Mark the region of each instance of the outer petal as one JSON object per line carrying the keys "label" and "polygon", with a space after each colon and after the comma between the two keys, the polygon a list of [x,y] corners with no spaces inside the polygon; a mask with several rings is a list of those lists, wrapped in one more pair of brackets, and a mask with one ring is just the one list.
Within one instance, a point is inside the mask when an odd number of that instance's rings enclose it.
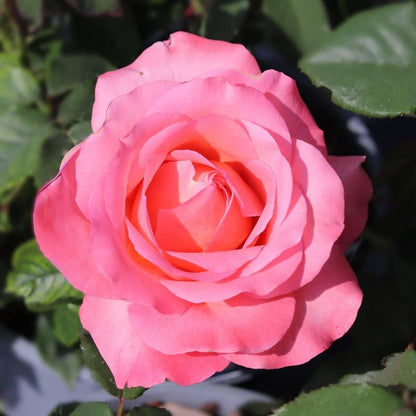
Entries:
{"label": "outer petal", "polygon": [[166,42],[157,42],[147,49],[130,65],[124,68],[106,73],[100,76],[97,81],[95,102],[93,107],[92,120],[92,127],[95,132],[104,122],[108,105],[115,98],[129,92],[138,86],[161,80],[182,82],[189,80],[198,75],[216,68],[231,68],[254,75],[260,74],[260,70],[254,57],[243,46],[220,41],[210,40],[184,32],[175,32]]}
{"label": "outer petal", "polygon": [[[229,361],[215,354],[197,354],[165,355],[151,348],[144,344],[138,333],[134,331],[129,320],[128,308],[130,303],[122,300],[108,300],[85,296],[80,312],[81,323],[91,334],[100,352],[113,374],[118,387],[122,388],[126,385],[130,387],[137,386],[149,387],[163,382],[166,378],[178,384],[185,385],[193,384],[204,380],[216,372],[222,370],[228,365]],[[109,333],[111,338],[109,343]]]}
{"label": "outer petal", "polygon": [[43,187],[36,198],[33,217],[35,235],[41,250],[76,288],[86,293],[94,294],[98,296],[111,296],[112,290],[112,284],[111,280],[102,275],[94,264],[89,254],[89,243],[90,223],[83,215],[76,204],[74,198],[74,193],[76,192],[75,165],[79,152],[79,147],[78,151],[72,154],[71,158],[67,159],[65,164],[56,178]]}
{"label": "outer petal", "polygon": [[362,299],[362,293],[358,285],[355,275],[339,248],[335,246],[330,258],[318,276],[310,283],[294,293],[296,300],[296,309],[293,321],[284,338],[267,352],[260,354],[226,354],[222,356],[238,364],[248,367],[269,369],[301,364],[311,359],[328,348],[332,342],[345,334],[354,322]]}
{"label": "outer petal", "polygon": [[317,125],[305,104],[299,94],[295,81],[291,78],[282,73],[272,70],[264,72],[257,82],[247,83],[247,85],[251,85],[265,94],[283,117],[293,138],[303,140],[316,147],[323,153],[326,154],[326,147],[322,130]]}
{"label": "outer petal", "polygon": [[345,198],[345,229],[337,241],[337,243],[344,251],[359,236],[363,229],[367,219],[368,209],[368,203],[372,195],[372,187],[370,179],[365,172],[360,166],[364,161],[365,158],[361,156],[339,157],[331,155],[328,159],[331,165],[340,176],[344,186]]}
{"label": "outer petal", "polygon": [[297,289],[313,280],[330,256],[332,248],[344,228],[344,192],[342,184],[338,176],[329,164],[325,156],[316,148],[305,142],[297,140],[292,165],[292,169],[295,181],[301,189],[308,203],[308,217],[303,235],[304,251],[305,256],[303,268],[290,279],[283,284],[275,294],[281,295]]}
{"label": "outer petal", "polygon": [[252,353],[266,350],[280,339],[289,327],[292,320],[295,303],[293,297],[278,298],[268,301],[259,301],[242,295],[224,302],[194,305],[183,314],[162,314],[151,308],[138,304],[132,304],[129,308],[131,323],[147,345],[168,354],[186,353],[191,351],[208,352],[214,351],[218,353],[242,351]]}
{"label": "outer petal", "polygon": [[219,77],[226,79],[231,83],[237,85],[245,85],[256,89],[263,93],[269,99],[286,121],[289,131],[293,138],[300,139],[309,143],[318,148],[322,153],[326,154],[326,147],[322,130],[317,125],[305,104],[299,94],[295,81],[281,72],[273,70],[268,70],[264,72],[257,77],[231,69],[218,69],[208,73],[201,74],[198,78]]}
{"label": "outer petal", "polygon": [[120,142],[132,129],[135,124],[141,122],[141,134],[147,137],[153,134],[180,119],[185,117],[172,113],[165,115],[157,115],[150,118],[143,123],[144,114],[155,100],[176,83],[162,82],[151,84],[136,89],[129,94],[119,97],[113,101],[108,109],[107,116],[108,120],[101,129],[81,143],[82,151],[77,161],[77,170],[78,186],[76,200],[83,213],[88,217],[88,208],[90,195],[98,179],[110,169],[109,165],[116,156],[120,146]]}

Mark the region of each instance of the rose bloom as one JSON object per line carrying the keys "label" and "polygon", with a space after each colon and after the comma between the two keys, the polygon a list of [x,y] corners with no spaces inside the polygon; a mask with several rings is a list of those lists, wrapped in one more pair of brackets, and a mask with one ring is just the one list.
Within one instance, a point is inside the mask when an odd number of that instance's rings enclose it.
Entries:
{"label": "rose bloom", "polygon": [[167,379],[185,385],[202,381],[231,362],[251,368],[272,369],[304,363],[321,352],[353,325],[362,297],[357,281],[343,253],[364,227],[371,190],[370,181],[360,166],[364,157],[328,157],[323,135],[300,97],[294,81],[276,70],[261,72],[254,57],[242,46],[179,32],[147,49],[130,66],[103,74],[98,79],[92,115],[92,134],[67,154],[56,178],[43,187],[37,196],[34,214],[35,234],[42,251],[75,287],[85,293],[79,316],[114,375],[117,386],[151,386]]}

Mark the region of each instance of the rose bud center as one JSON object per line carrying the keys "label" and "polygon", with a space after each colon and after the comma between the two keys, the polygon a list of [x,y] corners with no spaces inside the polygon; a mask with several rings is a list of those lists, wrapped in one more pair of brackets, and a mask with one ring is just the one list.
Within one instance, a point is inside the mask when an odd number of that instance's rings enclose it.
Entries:
{"label": "rose bud center", "polygon": [[186,160],[167,161],[159,168],[146,191],[149,220],[156,239],[160,247],[165,250],[191,252],[228,250],[240,247],[249,234],[253,226],[253,218],[242,215],[236,196],[227,182],[225,175],[213,166],[209,166]]}

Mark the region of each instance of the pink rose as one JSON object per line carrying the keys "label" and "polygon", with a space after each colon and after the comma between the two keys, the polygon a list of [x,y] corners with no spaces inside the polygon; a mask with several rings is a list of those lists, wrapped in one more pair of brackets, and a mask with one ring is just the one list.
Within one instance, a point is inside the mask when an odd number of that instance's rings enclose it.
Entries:
{"label": "pink rose", "polygon": [[57,177],[38,193],[34,215],[35,234],[43,252],[85,297],[80,312],[82,324],[89,331],[120,386],[150,386],[168,379],[183,385],[200,382],[232,362],[252,368],[275,368],[304,363],[324,350],[347,331],[355,320],[362,296],[354,274],[342,253],[359,234],[365,223],[372,186],[360,166],[364,157],[328,157],[322,133],[299,96],[294,80],[274,70],[261,73],[255,60],[243,46],[209,40],[181,32],[173,34],[168,41],[155,43],[128,66],[99,76],[92,116],[93,134],[67,154]]}

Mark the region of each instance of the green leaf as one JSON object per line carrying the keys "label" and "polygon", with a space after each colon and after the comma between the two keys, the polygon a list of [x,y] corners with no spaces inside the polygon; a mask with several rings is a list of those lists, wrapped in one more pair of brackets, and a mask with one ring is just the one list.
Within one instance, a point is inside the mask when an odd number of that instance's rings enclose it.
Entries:
{"label": "green leaf", "polygon": [[109,15],[119,14],[121,11],[120,0],[66,0],[68,4],[69,4],[80,13],[88,15],[100,15],[104,14]]}
{"label": "green leaf", "polygon": [[94,99],[94,90],[95,82],[87,81],[76,86],[62,101],[59,108],[57,120],[60,123],[66,125],[75,122],[90,120],[92,106]]}
{"label": "green leaf", "polygon": [[5,53],[1,52],[0,55],[0,68],[5,69],[3,68],[18,67],[20,66],[20,62],[19,55],[15,53]]}
{"label": "green leaf", "polygon": [[356,375],[349,375],[342,378],[340,383],[345,384],[351,384],[365,382],[386,386],[391,386],[402,385],[412,389],[416,389],[416,351],[410,350],[402,353],[393,354],[393,355],[387,358],[384,369],[377,371],[372,371],[367,373]]}
{"label": "green leaf", "polygon": [[39,188],[57,175],[62,160],[67,151],[73,146],[73,144],[68,136],[62,132],[58,131],[46,140],[41,151],[40,162],[34,174],[36,187]]}
{"label": "green leaf", "polygon": [[414,1],[381,7],[356,14],[336,29],[324,44],[300,61],[299,66],[311,79],[316,86],[330,90],[332,100],[337,104],[356,113],[377,117],[389,117],[416,112],[416,5]]}
{"label": "green leaf", "polygon": [[88,54],[74,54],[72,55],[66,55],[59,57],[52,62],[46,76],[46,82],[48,93],[53,96],[56,96],[62,94],[71,90],[87,81],[95,82],[98,76],[103,73],[115,68],[106,60],[99,56]]}
{"label": "green leaf", "polygon": [[37,82],[33,75],[27,70],[20,66],[20,65],[14,54],[10,54],[0,53],[0,109],[1,109],[20,104],[30,104],[36,101],[40,95],[40,90]]}
{"label": "green leaf", "polygon": [[69,385],[73,385],[77,377],[82,366],[82,357],[79,348],[67,348],[58,343],[54,337],[53,327],[50,318],[43,314],[38,316],[36,331],[35,342],[40,355],[44,361],[56,371]]}
{"label": "green leaf", "polygon": [[79,334],[81,329],[81,325],[79,317],[79,305],[69,304],[58,305],[53,311],[53,330],[55,338],[63,345],[69,347],[73,346],[79,339]]}
{"label": "green leaf", "polygon": [[59,405],[53,409],[51,413],[47,416],[114,416],[108,404],[99,402],[86,402],[84,403],[70,403]]}
{"label": "green leaf", "polygon": [[83,403],[78,405],[68,416],[114,416],[108,404],[99,402],[89,402],[87,403]]}
{"label": "green leaf", "polygon": [[85,331],[82,331],[80,336],[81,342],[81,348],[82,354],[85,364],[90,370],[93,376],[98,383],[113,396],[118,397],[123,397],[127,400],[132,400],[142,395],[146,389],[141,387],[127,388],[127,387],[122,390],[117,387],[113,375],[102,357],[89,333]]}
{"label": "green leaf", "polygon": [[[10,301],[12,297],[3,290],[5,283],[7,266],[3,260],[0,260],[0,309],[7,305],[9,301]],[[1,407],[1,400],[0,402],[0,409]]]}
{"label": "green leaf", "polygon": [[323,0],[266,0],[264,3],[264,13],[273,22],[279,49],[289,54],[292,58],[296,59],[314,49],[325,40],[330,31]]}
{"label": "green leaf", "polygon": [[42,12],[43,4],[43,0],[16,0],[16,6],[18,10],[22,16],[29,24],[29,30],[33,31],[35,29],[40,25],[43,19]]}
{"label": "green leaf", "polygon": [[405,407],[401,399],[383,387],[362,384],[360,385],[335,385],[317,390],[310,393],[301,395],[293,401],[277,409],[273,414],[275,416],[297,416],[301,415],[318,416],[396,416],[399,411]]}
{"label": "green leaf", "polygon": [[70,415],[72,411],[74,411],[79,404],[78,402],[72,402],[74,403],[69,403],[61,404],[55,407],[48,415],[49,416],[68,416]]}
{"label": "green leaf", "polygon": [[91,124],[90,121],[85,121],[73,125],[68,131],[68,135],[71,140],[72,144],[76,145],[88,137],[92,132]]}
{"label": "green leaf", "polygon": [[52,308],[59,304],[70,302],[79,302],[82,298],[82,293],[73,288],[64,277],[41,253],[35,240],[31,240],[18,247],[13,256],[12,261],[12,269],[7,278],[6,290],[11,293],[23,297],[28,308],[35,311],[44,311]]}
{"label": "green leaf", "polygon": [[213,0],[205,14],[201,24],[200,34],[211,39],[230,40],[237,34],[249,7],[249,0]]}
{"label": "green leaf", "polygon": [[143,406],[134,408],[130,410],[127,414],[127,416],[170,416],[171,414],[170,412],[165,409],[152,406],[149,406],[145,405]]}
{"label": "green leaf", "polygon": [[[83,49],[97,54],[104,57],[114,64],[118,67],[122,67],[129,64],[137,58],[137,51],[141,50],[143,46],[140,39],[140,33],[144,33],[138,30],[137,12],[132,1],[123,3],[123,15],[116,18],[109,16],[102,17],[95,19],[87,19],[79,15],[74,15],[72,19],[72,34],[77,42],[83,45]],[[147,6],[148,12],[160,17],[174,15],[168,10],[155,10],[155,8]],[[141,19],[147,19],[143,15]],[[154,25],[150,21],[148,25]]]}
{"label": "green leaf", "polygon": [[0,113],[0,203],[7,203],[11,198],[15,190],[24,182],[27,177],[33,175],[39,163],[42,146],[46,139],[56,131],[49,119],[35,110],[28,108],[13,108]]}
{"label": "green leaf", "polygon": [[12,225],[10,221],[9,211],[7,206],[1,206],[0,209],[0,234],[8,232],[12,229]]}
{"label": "green leaf", "polygon": [[272,402],[268,402],[255,401],[246,403],[238,409],[238,416],[266,416],[270,415],[275,408],[283,403]]}
{"label": "green leaf", "polygon": [[381,370],[372,380],[373,383],[387,386],[398,385],[400,384],[416,390],[416,351],[410,350],[399,354],[395,354],[388,358],[385,363],[385,369]]}
{"label": "green leaf", "polygon": [[341,378],[342,379],[338,383],[344,385],[351,384],[371,383],[375,375],[379,373],[379,371],[371,371],[361,374],[349,374]]}
{"label": "green leaf", "polygon": [[59,38],[56,38],[56,33],[51,27],[47,27],[37,31],[31,36],[31,41],[30,48],[27,52],[27,57],[30,67],[43,81],[45,77],[45,71],[50,67],[51,63],[62,54],[63,40]]}

